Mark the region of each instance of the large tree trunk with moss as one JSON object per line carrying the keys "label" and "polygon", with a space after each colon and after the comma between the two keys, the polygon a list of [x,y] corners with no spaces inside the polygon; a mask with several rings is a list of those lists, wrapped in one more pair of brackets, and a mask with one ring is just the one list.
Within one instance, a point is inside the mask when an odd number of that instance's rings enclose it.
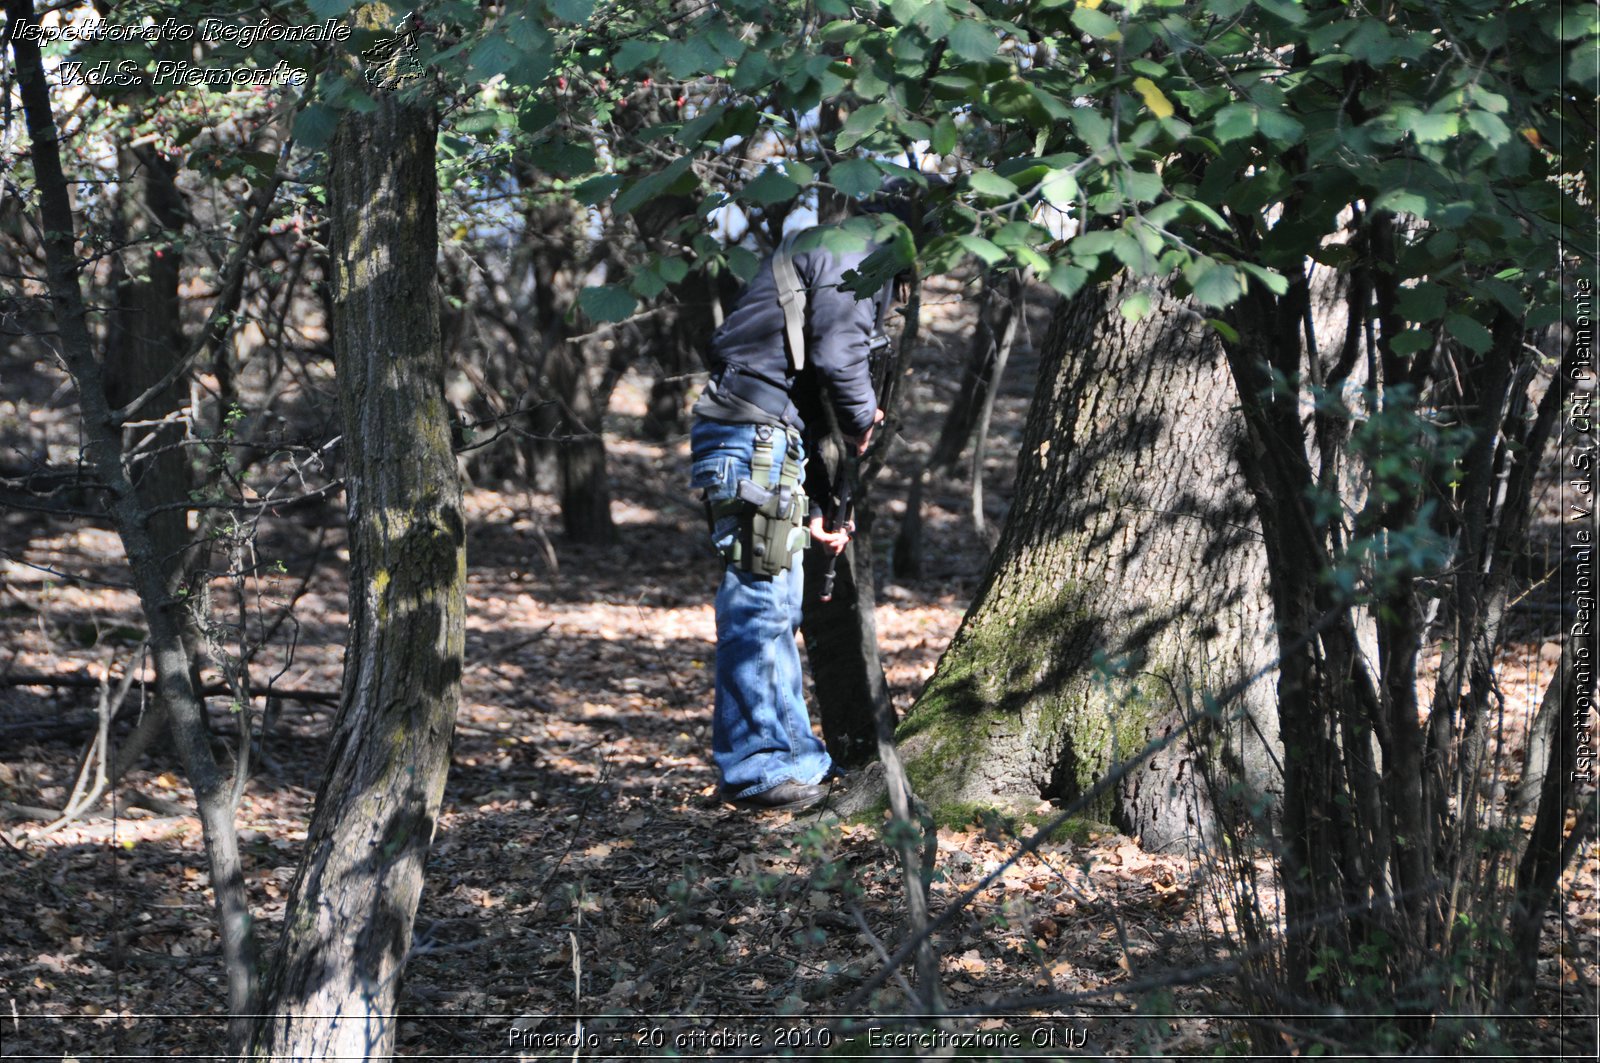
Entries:
{"label": "large tree trunk with moss", "polygon": [[[1080,796],[1124,758],[1201,710],[1202,699],[1266,664],[1272,644],[1264,562],[1250,496],[1235,470],[1241,432],[1228,369],[1214,338],[1192,306],[1153,292],[1154,311],[1135,323],[1116,311],[1129,289],[1119,284],[1082,294],[1058,309],[1044,345],[1040,385],[1026,429],[1014,504],[979,595],[899,734],[916,792],[934,806],[973,802],[1029,806],[1043,798],[1067,801]],[[1222,722],[1207,728],[1215,758],[1198,765],[1193,742],[1177,741],[1152,757],[1087,814],[1115,821],[1155,848],[1201,837],[1212,812],[1196,784],[1200,767],[1218,767],[1258,791],[1275,790],[1271,690],[1259,683],[1224,709]]]}
{"label": "large tree trunk with moss", "polygon": [[251,1055],[271,1059],[388,1058],[395,1038],[396,994],[423,882],[423,868],[442,799],[461,677],[464,642],[464,526],[445,403],[435,275],[437,251],[434,157],[437,115],[384,94],[373,112],[346,116],[332,144],[329,181],[335,299],[333,330],[344,425],[350,536],[350,613],[343,698],[301,865],[293,887],[276,961],[267,981]]}

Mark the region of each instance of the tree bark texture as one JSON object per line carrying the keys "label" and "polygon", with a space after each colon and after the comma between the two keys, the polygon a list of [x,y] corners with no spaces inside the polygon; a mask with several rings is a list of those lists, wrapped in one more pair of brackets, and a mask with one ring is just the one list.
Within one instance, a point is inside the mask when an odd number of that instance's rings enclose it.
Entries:
{"label": "tree bark texture", "polygon": [[395,1002],[446,778],[464,651],[465,528],[445,400],[436,285],[435,112],[384,94],[371,114],[348,114],[331,145],[329,184],[334,294],[333,336],[344,426],[350,537],[350,615],[343,696],[301,866],[296,877],[275,963],[267,981],[251,1054],[260,1059],[385,1058],[395,1038]]}
{"label": "tree bark texture", "polygon": [[[1135,324],[1115,311],[1127,288],[1121,282],[1083,294],[1058,308],[1042,352],[1040,384],[1025,431],[1015,501],[978,596],[900,733],[915,790],[932,805],[972,802],[1032,805],[1042,797],[1069,800],[1081,794],[1120,760],[1179,723],[1192,706],[1268,662],[1272,618],[1264,587],[1265,567],[1253,507],[1234,462],[1241,435],[1226,365],[1213,338],[1190,306],[1160,293],[1153,312]],[[1115,799],[1091,811],[1140,834],[1147,848],[1196,839],[1210,815],[1198,793],[1193,749],[1179,741],[1133,772]],[[1276,790],[1270,690],[1258,683],[1223,711],[1221,768],[1257,793]]]}
{"label": "tree bark texture", "polygon": [[574,334],[575,303],[585,275],[603,249],[597,249],[587,232],[587,216],[577,202],[560,197],[534,196],[526,212],[526,232],[533,249],[529,260],[534,280],[531,311],[543,346],[539,391],[551,404],[535,409],[531,431],[552,438],[558,475],[564,533],[575,542],[616,543],[617,533],[611,514],[607,458],[602,431],[605,406],[591,383],[589,345]]}
{"label": "tree bark texture", "polygon": [[[117,306],[109,316],[106,344],[106,389],[112,406],[121,408],[164,379],[188,349],[180,321],[179,291],[181,255],[161,237],[163,232],[182,233],[187,213],[176,183],[176,166],[146,146],[119,150],[119,180],[123,202],[119,213],[117,238],[124,241],[144,240],[151,248],[130,276],[118,261]],[[181,442],[186,434],[182,423],[149,424],[173,417],[183,404],[187,379],[181,375],[141,408],[136,418],[144,424],[127,430],[126,448],[136,456],[137,480],[146,497],[157,506],[188,501],[191,456]],[[181,570],[180,556],[190,540],[184,509],[171,507],[153,515],[149,523],[153,544],[164,565]]]}

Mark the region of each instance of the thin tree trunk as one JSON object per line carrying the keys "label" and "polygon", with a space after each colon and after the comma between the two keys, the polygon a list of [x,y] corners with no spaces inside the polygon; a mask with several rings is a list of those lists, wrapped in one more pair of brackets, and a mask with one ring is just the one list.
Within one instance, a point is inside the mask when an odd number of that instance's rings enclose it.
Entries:
{"label": "thin tree trunk", "polygon": [[[170,577],[172,567],[157,547],[150,529],[150,504],[127,474],[120,431],[107,398],[103,367],[93,352],[75,251],[76,223],[69,198],[49,92],[37,44],[14,36],[11,43],[31,147],[48,271],[48,288],[58,331],[58,348],[78,389],[87,459],[108,491],[108,509],[122,541],[149,630],[150,653],[157,677],[157,695],[166,708],[178,752],[196,797],[212,881],[232,1015],[229,1041],[238,1046],[244,1032],[242,1017],[251,1011],[255,952],[234,820],[234,791],[213,756],[204,725],[204,707],[191,679],[191,659],[184,645],[184,622]],[[34,18],[32,0],[7,0],[7,12],[11,25]]]}
{"label": "thin tree trunk", "polygon": [[[118,162],[123,195],[138,198],[123,204],[120,219],[149,218],[147,226],[119,224],[119,236],[126,241],[142,236],[151,247],[131,277],[124,273],[116,285],[117,307],[109,317],[106,345],[106,388],[112,407],[122,407],[162,381],[187,351],[178,309],[181,254],[160,237],[162,231],[181,234],[187,216],[176,183],[176,168],[147,146],[120,150]],[[153,505],[188,500],[190,457],[180,443],[186,433],[180,423],[150,424],[127,430],[129,449],[138,456],[136,481]],[[178,568],[189,539],[185,510],[176,507],[151,516],[151,538],[164,563]],[[187,393],[187,376],[179,376],[138,411],[141,423],[173,418]]]}
{"label": "thin tree trunk", "polygon": [[329,185],[335,300],[333,334],[344,426],[350,515],[350,614],[343,698],[317,803],[251,1047],[253,1057],[277,1059],[386,1058],[396,1035],[395,1002],[446,778],[464,651],[465,531],[443,387],[445,360],[440,341],[436,285],[435,111],[383,94],[370,114],[351,113],[342,121],[331,148]]}
{"label": "thin tree trunk", "polygon": [[617,542],[617,531],[611,515],[607,458],[602,431],[602,407],[590,385],[583,353],[574,341],[562,340],[546,354],[546,380],[557,403],[559,440],[558,451],[563,529],[569,539],[578,542],[605,544]]}
{"label": "thin tree trunk", "polygon": [[975,531],[980,537],[988,534],[984,510],[983,480],[987,441],[995,401],[1014,342],[1019,319],[1022,313],[1021,302],[1025,279],[1021,272],[1015,272],[1008,278],[1005,291],[1006,302],[996,317],[992,360],[981,406],[974,428],[970,481],[971,517]]}
{"label": "thin tree trunk", "polygon": [[1021,273],[1012,270],[1001,284],[993,273],[985,274],[978,318],[963,376],[928,461],[915,475],[908,492],[906,510],[894,543],[893,566],[896,577],[917,577],[923,572],[923,498],[926,482],[938,472],[954,469],[974,432],[978,432],[973,465],[974,521],[982,535],[982,470],[984,441],[996,391],[1000,386],[1019,320],[1025,311],[1023,303],[1024,281]]}

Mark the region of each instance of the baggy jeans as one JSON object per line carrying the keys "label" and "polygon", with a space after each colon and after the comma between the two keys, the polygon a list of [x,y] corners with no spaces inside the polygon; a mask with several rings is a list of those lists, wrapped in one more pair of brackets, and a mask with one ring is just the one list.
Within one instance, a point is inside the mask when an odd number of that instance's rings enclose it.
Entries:
{"label": "baggy jeans", "polygon": [[[803,680],[796,638],[801,619],[803,578],[801,552],[796,552],[790,569],[775,577],[758,576],[728,562],[714,602],[717,638],[713,724],[713,759],[719,771],[725,796],[736,799],[753,796],[787,781],[819,783],[833,766],[824,745],[813,732],[803,694]],[[756,441],[765,433],[783,443],[784,429],[764,425],[731,423],[696,417],[691,432],[691,485],[713,503],[735,497],[738,481],[752,478],[752,459]],[[738,517],[719,517],[712,530],[713,546],[721,553],[730,548],[738,531]],[[804,468],[805,454],[798,436],[789,432],[783,460]],[[775,457],[768,487],[777,486],[782,470]]]}

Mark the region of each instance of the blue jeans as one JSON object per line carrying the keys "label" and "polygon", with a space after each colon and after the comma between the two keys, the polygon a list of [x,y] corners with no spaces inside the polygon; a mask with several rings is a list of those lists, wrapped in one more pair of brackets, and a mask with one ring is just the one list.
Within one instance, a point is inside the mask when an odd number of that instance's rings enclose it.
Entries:
{"label": "blue jeans", "polygon": [[[796,552],[790,569],[775,577],[759,576],[727,563],[715,601],[717,639],[713,728],[713,758],[720,772],[724,792],[731,798],[747,798],[790,780],[805,783],[819,783],[833,766],[824,745],[813,733],[803,695],[803,680],[795,636],[802,618],[802,552]],[[702,419],[697,417],[691,431],[691,484],[713,502],[734,498],[739,480],[752,478],[751,464],[758,433],[772,433],[783,446],[783,429]],[[719,517],[712,531],[713,545],[721,552],[729,549],[738,531],[738,517]],[[785,460],[804,468],[805,455],[799,438],[790,433]],[[777,459],[765,488],[776,486],[782,471]]]}

